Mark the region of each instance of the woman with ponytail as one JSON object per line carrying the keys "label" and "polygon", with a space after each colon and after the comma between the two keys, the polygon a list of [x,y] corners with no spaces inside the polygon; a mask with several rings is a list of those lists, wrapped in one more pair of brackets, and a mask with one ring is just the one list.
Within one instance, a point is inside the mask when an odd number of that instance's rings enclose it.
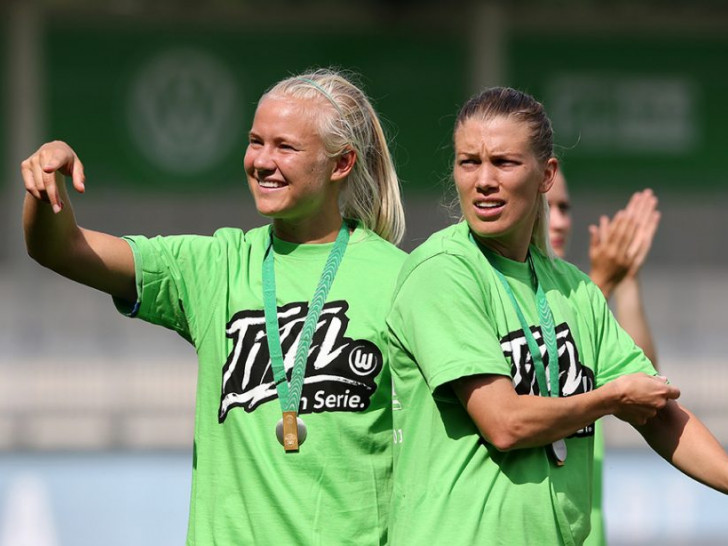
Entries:
{"label": "woman with ponytail", "polygon": [[394,246],[403,236],[404,222],[397,177],[380,122],[365,94],[347,78],[331,70],[320,70],[282,80],[262,96],[257,107],[244,160],[248,185],[259,213],[272,223],[246,232],[232,228],[219,229],[213,236],[117,237],[77,226],[63,180],[68,175],[77,191],[84,192],[84,168],[73,150],[62,141],[45,144],[21,165],[27,192],[24,213],[27,248],[35,260],[71,279],[111,294],[120,312],[175,330],[195,346],[199,359],[192,492],[187,544],[192,545],[381,545],[387,542],[387,520],[391,482],[391,384],[386,352],[384,319],[404,253]]}
{"label": "woman with ponytail", "polygon": [[399,276],[388,321],[390,344],[389,355],[393,378],[394,472],[390,543],[395,546],[427,544],[527,546],[532,545],[581,545],[589,533],[595,420],[611,413],[635,426],[652,448],[686,474],[720,491],[728,493],[728,454],[697,418],[675,401],[681,392],[657,374],[650,361],[615,321],[600,289],[575,267],[554,257],[549,242],[547,195],[559,166],[553,155],[551,124],[541,104],[527,94],[508,88],[491,88],[473,97],[461,110],[455,124],[453,176],[465,221],[432,235],[408,257]]}

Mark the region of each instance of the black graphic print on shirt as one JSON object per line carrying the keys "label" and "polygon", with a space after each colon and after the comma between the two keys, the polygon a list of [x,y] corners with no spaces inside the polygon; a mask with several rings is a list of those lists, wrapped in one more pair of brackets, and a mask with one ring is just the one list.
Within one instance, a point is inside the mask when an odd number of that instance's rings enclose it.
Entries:
{"label": "black graphic print on shirt", "polygon": [[[366,410],[376,389],[375,379],[382,370],[383,361],[380,349],[369,340],[356,340],[345,336],[349,322],[347,301],[334,301],[324,305],[310,346],[300,406],[300,414],[341,411],[358,412]],[[222,370],[222,388],[219,421],[223,422],[231,408],[240,407],[250,413],[264,403],[272,401],[279,403],[269,355],[263,310],[236,312],[226,327],[226,336],[233,340],[233,347]],[[278,308],[279,332],[287,379],[290,380],[296,351],[308,308],[306,302],[295,302]]]}
{"label": "black graphic print on shirt", "polygon": [[[594,389],[595,381],[594,372],[580,361],[578,350],[576,344],[567,324],[563,323],[556,327],[555,331],[557,340],[559,376],[559,396],[564,397],[587,392]],[[523,330],[519,330],[510,333],[501,339],[501,347],[504,354],[511,361],[511,374],[516,392],[521,395],[541,395],[536,377],[533,362]],[[549,357],[539,327],[532,327],[531,332],[539,346],[546,370],[546,377],[549,378]],[[578,431],[574,436],[591,436],[594,432],[593,424]]]}

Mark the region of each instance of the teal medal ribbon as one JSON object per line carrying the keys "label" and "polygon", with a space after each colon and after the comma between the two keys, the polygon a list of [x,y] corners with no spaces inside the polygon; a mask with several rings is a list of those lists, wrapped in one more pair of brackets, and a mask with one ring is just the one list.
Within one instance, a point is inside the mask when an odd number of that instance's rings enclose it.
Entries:
{"label": "teal medal ribbon", "polygon": [[[528,345],[539,390],[539,396],[559,397],[559,379],[558,350],[553,316],[545,294],[538,278],[532,256],[529,250],[527,258],[532,279],[532,284],[536,286],[536,299],[541,333],[549,358],[549,377],[547,382],[545,366],[541,352],[528,323],[505,276],[495,267],[491,265],[492,269],[500,281],[512,304],[517,316]],[[557,465],[562,466],[566,460],[567,450],[565,441],[561,439],[551,443],[551,453]],[[469,232],[469,238],[479,248],[487,261],[487,256],[480,242]]]}
{"label": "teal medal ribbon", "polygon": [[306,424],[297,416],[302,392],[308,355],[319,317],[349,241],[349,223],[344,220],[326,262],[307,312],[302,330],[300,334],[290,381],[287,380],[280,339],[277,309],[272,225],[262,267],[263,296],[266,336],[274,378],[283,416],[276,426],[276,436],[286,451],[297,451],[307,436]]}

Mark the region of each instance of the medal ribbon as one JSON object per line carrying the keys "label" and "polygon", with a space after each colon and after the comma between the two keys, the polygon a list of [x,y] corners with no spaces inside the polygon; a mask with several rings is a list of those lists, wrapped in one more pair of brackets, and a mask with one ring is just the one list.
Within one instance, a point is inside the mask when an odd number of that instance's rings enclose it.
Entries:
{"label": "medal ribbon", "polygon": [[[540,349],[506,278],[496,267],[492,268],[509,297],[520,322],[533,362],[535,373],[541,396],[559,397],[559,378],[558,351],[556,339],[554,319],[544,292],[538,278],[530,251],[529,250],[528,261],[533,281],[537,288],[536,295],[541,334],[549,356],[549,384],[546,379],[545,367]],[[470,239],[483,251],[479,243],[470,232]]]}
{"label": "medal ribbon", "polygon": [[274,265],[273,232],[271,225],[269,241],[262,265],[263,297],[267,342],[277,391],[282,410],[287,411],[298,412],[305,374],[305,369],[309,351],[319,317],[349,240],[349,223],[344,220],[328,257],[309,307],[299,339],[290,382],[287,380],[281,346],[278,321]]}

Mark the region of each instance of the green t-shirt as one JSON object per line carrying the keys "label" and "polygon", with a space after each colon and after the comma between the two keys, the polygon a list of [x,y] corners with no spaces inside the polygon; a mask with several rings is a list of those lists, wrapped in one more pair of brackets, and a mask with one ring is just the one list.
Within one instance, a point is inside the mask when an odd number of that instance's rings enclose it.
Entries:
{"label": "green t-shirt", "polygon": [[[187,544],[196,546],[285,545],[378,545],[386,543],[388,511],[391,488],[391,378],[387,363],[385,318],[398,272],[406,254],[360,225],[354,230],[320,317],[309,353],[300,410],[309,434],[298,453],[285,453],[274,434],[281,412],[268,354],[262,296],[262,260],[269,241],[269,227],[258,228],[245,233],[237,229],[223,228],[211,236],[127,237],[134,253],[139,301],[137,317],[174,330],[195,345],[199,358],[191,503]],[[288,379],[303,321],[332,244],[298,245],[274,240],[277,299],[281,343]]]}
{"label": "green t-shirt", "polygon": [[595,424],[594,449],[593,488],[591,518],[591,530],[587,538],[584,543],[584,546],[606,546],[606,533],[603,509],[603,463],[605,448],[603,426],[601,420],[597,420]]}
{"label": "green t-shirt", "polygon": [[[527,343],[510,300],[483,253],[468,239],[468,224],[461,223],[436,233],[410,255],[399,276],[392,307],[387,320],[390,335],[389,358],[393,376],[394,458],[394,485],[389,542],[394,546],[427,544],[470,545],[580,545],[588,533],[591,498],[593,426],[587,426],[566,440],[569,456],[564,467],[556,467],[543,447],[500,452],[484,440],[449,384],[452,380],[478,374],[510,375],[518,395],[539,394]],[[558,347],[560,396],[570,396],[591,390],[622,375],[642,371],[655,374],[649,362],[613,318],[600,291],[578,269],[560,260],[550,261],[532,248],[535,267],[554,317]],[[491,253],[490,260],[506,277],[540,347],[542,342],[528,263],[513,262]],[[548,354],[543,358],[548,369]]]}

